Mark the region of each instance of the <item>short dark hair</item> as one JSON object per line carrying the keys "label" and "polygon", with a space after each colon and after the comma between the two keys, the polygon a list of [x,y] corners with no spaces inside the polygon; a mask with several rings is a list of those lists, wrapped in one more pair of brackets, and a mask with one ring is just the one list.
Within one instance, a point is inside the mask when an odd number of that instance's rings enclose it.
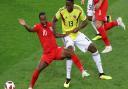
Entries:
{"label": "short dark hair", "polygon": [[74,0],[67,0],[65,1],[72,2],[74,3]]}
{"label": "short dark hair", "polygon": [[39,19],[41,15],[45,15],[45,12],[40,12],[39,15]]}

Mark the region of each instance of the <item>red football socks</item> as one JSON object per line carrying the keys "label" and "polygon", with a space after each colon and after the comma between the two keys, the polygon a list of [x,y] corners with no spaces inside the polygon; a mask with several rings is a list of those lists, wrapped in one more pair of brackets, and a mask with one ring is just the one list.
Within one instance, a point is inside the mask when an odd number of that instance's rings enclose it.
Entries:
{"label": "red football socks", "polygon": [[36,69],[33,74],[32,79],[30,83],[30,87],[32,87],[33,88],[37,79],[38,79],[39,73],[40,72]]}
{"label": "red football socks", "polygon": [[107,34],[104,28],[104,26],[102,26],[98,28],[98,30],[101,36],[102,36],[102,39],[107,47],[108,46],[110,45],[110,42],[107,36]]}
{"label": "red football socks", "polygon": [[83,66],[80,62],[79,58],[78,58],[74,53],[71,57],[72,60],[77,67],[80,71],[82,74],[83,69],[84,70]]}
{"label": "red football socks", "polygon": [[117,21],[111,21],[113,22],[106,23],[104,24],[104,28],[105,30],[109,30],[113,27],[118,26],[118,25]]}

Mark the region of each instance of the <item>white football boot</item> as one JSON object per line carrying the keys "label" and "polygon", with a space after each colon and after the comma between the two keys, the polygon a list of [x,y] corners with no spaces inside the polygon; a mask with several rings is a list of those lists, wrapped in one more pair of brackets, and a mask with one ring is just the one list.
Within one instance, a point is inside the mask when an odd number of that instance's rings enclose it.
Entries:
{"label": "white football boot", "polygon": [[28,89],[34,89],[30,87],[29,87]]}
{"label": "white football boot", "polygon": [[105,49],[100,53],[107,53],[112,51],[112,46],[106,46]]}
{"label": "white football boot", "polygon": [[118,17],[117,20],[118,25],[121,26],[125,31],[125,25],[121,17]]}
{"label": "white football boot", "polygon": [[84,78],[90,76],[90,74],[85,70],[83,70],[82,73],[82,78]]}

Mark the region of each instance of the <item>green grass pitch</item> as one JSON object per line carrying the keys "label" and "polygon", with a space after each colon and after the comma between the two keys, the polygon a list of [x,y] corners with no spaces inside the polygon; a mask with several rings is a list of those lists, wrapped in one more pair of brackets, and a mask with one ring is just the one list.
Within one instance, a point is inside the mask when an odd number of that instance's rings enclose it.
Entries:
{"label": "green grass pitch", "polygon": [[[3,89],[4,84],[7,80],[11,80],[15,82],[16,86],[16,89],[27,89],[33,71],[39,62],[42,51],[39,41],[36,35],[36,34],[25,31],[25,29],[18,24],[18,18],[24,18],[32,27],[34,24],[39,22],[38,17],[38,13],[43,10],[47,13],[48,20],[52,21],[52,18],[55,14],[59,8],[65,5],[65,0],[0,0],[0,89]],[[111,43],[113,47],[113,51],[111,53],[105,54],[101,54],[104,70],[106,74],[110,75],[114,78],[113,79],[107,81],[98,79],[98,73],[95,64],[92,59],[90,53],[83,53],[78,50],[76,53],[78,54],[82,62],[87,69],[91,76],[86,78],[86,80],[81,79],[81,75],[74,65],[73,64],[72,73],[72,80],[71,85],[69,89],[128,89],[128,30],[127,24],[128,22],[128,9],[127,11],[128,5],[128,0],[109,0],[109,9],[108,14],[112,15],[112,19],[116,19],[119,15],[120,16],[122,17],[126,25],[126,31],[123,30],[119,27],[114,28],[108,32]],[[65,73],[65,60],[63,61],[53,62],[50,66],[41,73],[39,78],[36,84],[35,89],[64,89],[63,86],[66,74]],[[81,31],[86,34],[90,39],[94,37],[95,36],[93,28],[89,24],[86,28]],[[94,41],[94,42],[99,50],[101,52],[104,48],[103,42],[100,40],[98,41]],[[61,24],[59,23],[58,22],[57,31],[60,32],[61,28]],[[57,40],[60,46],[62,45],[61,39]],[[80,0],[75,0],[75,4],[76,3],[80,5]],[[85,12],[86,10],[86,6],[82,6]]]}

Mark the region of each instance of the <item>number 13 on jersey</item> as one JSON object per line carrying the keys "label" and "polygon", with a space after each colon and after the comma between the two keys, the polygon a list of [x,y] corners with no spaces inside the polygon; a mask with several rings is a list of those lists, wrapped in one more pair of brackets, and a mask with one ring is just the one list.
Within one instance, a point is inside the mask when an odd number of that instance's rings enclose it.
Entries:
{"label": "number 13 on jersey", "polygon": [[69,22],[69,27],[73,26],[73,21],[69,21],[68,24]]}

